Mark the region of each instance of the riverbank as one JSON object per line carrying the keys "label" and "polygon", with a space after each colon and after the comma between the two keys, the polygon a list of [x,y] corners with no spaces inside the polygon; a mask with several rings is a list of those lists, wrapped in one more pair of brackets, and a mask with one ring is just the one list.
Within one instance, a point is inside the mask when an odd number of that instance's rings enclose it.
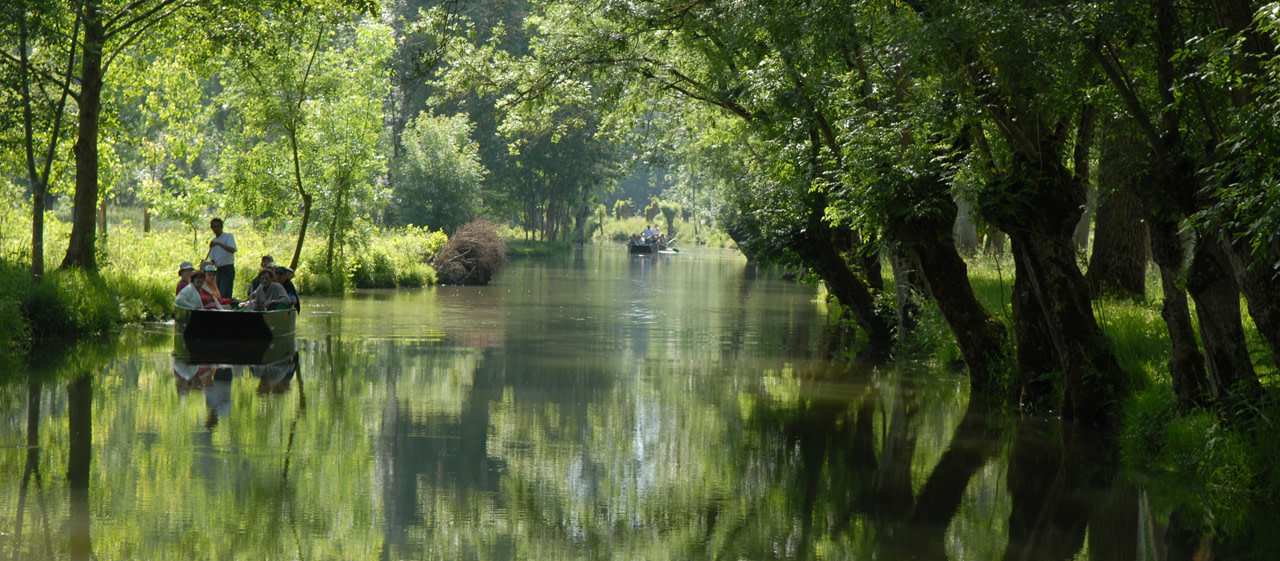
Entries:
{"label": "riverbank", "polygon": [[[0,213],[0,353],[13,358],[23,354],[30,339],[78,337],[126,324],[164,320],[173,317],[173,298],[180,262],[198,262],[206,256],[211,235],[207,227],[194,227],[158,220],[147,233],[128,209],[113,209],[106,232],[99,234],[98,272],[58,269],[71,225],[50,212],[45,219],[45,251],[46,275],[39,285],[31,283],[31,246],[30,221],[16,208]],[[309,239],[296,270],[295,283],[303,295],[334,294],[352,288],[420,287],[435,284],[435,272],[427,263],[447,241],[445,233],[424,228],[409,227],[387,230],[371,227],[363,235],[330,257],[318,232]],[[292,258],[296,236],[280,231],[259,230],[247,219],[227,217],[226,231],[234,234],[238,248],[235,298],[244,298],[262,255],[271,255],[279,265],[288,265]]]}

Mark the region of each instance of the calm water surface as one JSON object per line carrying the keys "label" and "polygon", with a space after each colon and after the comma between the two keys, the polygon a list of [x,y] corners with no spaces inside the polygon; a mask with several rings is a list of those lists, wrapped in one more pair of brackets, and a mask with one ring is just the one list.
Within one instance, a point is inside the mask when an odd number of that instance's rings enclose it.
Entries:
{"label": "calm water surface", "polygon": [[1047,420],[1013,420],[968,399],[964,378],[933,365],[907,361],[873,370],[830,358],[824,306],[812,289],[753,270],[737,253],[694,250],[671,256],[629,257],[619,248],[591,247],[561,259],[514,262],[492,286],[359,293],[342,299],[307,298],[298,326],[296,359],[261,367],[176,364],[171,325],[132,329],[97,343],[40,352],[38,363],[0,388],[0,559],[1176,559],[1211,551],[1210,539],[1171,531],[1169,505],[1118,471],[1118,454],[1094,435]]}

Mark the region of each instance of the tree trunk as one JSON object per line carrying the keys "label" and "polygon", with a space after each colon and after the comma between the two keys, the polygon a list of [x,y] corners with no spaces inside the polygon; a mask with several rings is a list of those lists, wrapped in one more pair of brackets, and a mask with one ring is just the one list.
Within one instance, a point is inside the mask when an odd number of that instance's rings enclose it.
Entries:
{"label": "tree trunk", "polygon": [[294,252],[290,264],[290,268],[296,270],[300,261],[300,256],[306,237],[312,205],[312,195],[306,192],[302,182],[296,129],[288,129],[288,133],[290,141],[292,160],[295,178],[295,187],[303,201],[303,213],[300,225],[298,237]]}
{"label": "tree trunk", "polygon": [[78,137],[74,150],[76,168],[75,177],[76,186],[73,201],[71,234],[67,251],[61,264],[61,268],[76,267],[96,271],[95,234],[95,221],[99,195],[98,174],[98,134],[103,80],[102,57],[106,34],[99,5],[96,0],[90,0],[84,4],[84,36],[81,66],[78,125]]}
{"label": "tree trunk", "polygon": [[1091,290],[1095,297],[1107,294],[1125,298],[1141,299],[1145,297],[1146,276],[1148,257],[1149,237],[1146,223],[1142,220],[1145,209],[1128,185],[1122,185],[1119,190],[1106,194],[1098,206],[1094,246],[1087,277]]}
{"label": "tree trunk", "polygon": [[954,227],[955,243],[959,252],[965,256],[971,256],[976,253],[978,246],[978,236],[977,227],[973,220],[972,209],[962,198],[956,198],[957,213]]}
{"label": "tree trunk", "polygon": [[1086,277],[1095,298],[1107,294],[1125,298],[1145,298],[1146,266],[1148,259],[1149,237],[1144,220],[1146,210],[1136,192],[1139,172],[1143,169],[1130,165],[1128,156],[1135,153],[1142,144],[1139,134],[1129,122],[1108,119],[1100,153],[1098,197],[1093,251]]}
{"label": "tree trunk", "polygon": [[1016,343],[1017,375],[1018,382],[1014,397],[1015,404],[1023,411],[1035,413],[1045,413],[1061,405],[1060,388],[1062,381],[1061,362],[1050,336],[1046,319],[1033,293],[1030,273],[1021,262],[1015,259],[1015,278],[1012,296],[1013,321]]}
{"label": "tree trunk", "polygon": [[107,206],[107,202],[105,198],[100,198],[100,200],[97,211],[98,215],[97,220],[97,228],[99,236],[105,237],[108,233],[107,228],[107,219],[106,214]]}
{"label": "tree trunk", "polygon": [[894,341],[893,324],[891,319],[878,313],[873,294],[869,286],[853,272],[833,243],[833,236],[830,226],[824,219],[826,196],[819,192],[813,192],[806,197],[806,227],[797,234],[791,245],[793,250],[797,252],[806,266],[810,267],[823,281],[842,306],[850,309],[859,327],[866,332],[868,339],[867,353],[871,358],[881,359],[887,357]]}
{"label": "tree trunk", "polygon": [[967,264],[960,256],[952,240],[948,223],[954,220],[959,208],[948,197],[940,196],[928,202],[928,206],[941,206],[944,212],[909,218],[890,218],[889,229],[919,264],[925,288],[934,301],[956,340],[969,371],[971,390],[979,392],[990,389],[1004,372],[1008,341],[1006,329],[979,301],[973,291],[967,273]]}
{"label": "tree trunk", "polygon": [[894,279],[896,316],[896,331],[900,338],[905,337],[914,330],[919,310],[919,301],[925,290],[923,280],[918,270],[918,266],[913,256],[899,245],[889,248],[892,273]]}
{"label": "tree trunk", "polygon": [[1168,329],[1171,345],[1168,365],[1175,395],[1180,409],[1208,405],[1208,382],[1204,356],[1197,345],[1195,328],[1192,322],[1185,288],[1179,280],[1184,258],[1184,244],[1179,233],[1179,224],[1167,218],[1155,217],[1150,222],[1150,229],[1153,258],[1159,266],[1164,299],[1161,313]]}
{"label": "tree trunk", "polygon": [[1278,261],[1276,253],[1264,254],[1267,258],[1260,258],[1252,253],[1248,243],[1225,244],[1235,278],[1248,303],[1248,312],[1265,342],[1270,348],[1273,364],[1280,365],[1280,278],[1277,278],[1276,271],[1266,263]]}
{"label": "tree trunk", "polygon": [[1250,403],[1261,394],[1261,387],[1248,352],[1240,311],[1240,292],[1230,271],[1230,265],[1221,246],[1211,240],[1203,239],[1196,249],[1186,284],[1196,305],[1202,339],[1207,357],[1206,364],[1211,395],[1220,411],[1229,412],[1238,398]]}
{"label": "tree trunk", "polygon": [[1002,193],[1020,198],[1026,203],[1014,208],[997,203],[988,209],[994,222],[1011,237],[1019,281],[1026,279],[1036,302],[1044,315],[1050,336],[1061,363],[1063,378],[1062,414],[1066,418],[1097,424],[1113,422],[1117,401],[1127,390],[1127,378],[1113,352],[1109,340],[1096,323],[1087,284],[1077,265],[1072,235],[1084,201],[1084,193],[1077,179],[1061,165],[1057,143],[1050,140],[1039,142],[1040,162],[1034,165],[1019,153],[1006,181],[998,188]]}

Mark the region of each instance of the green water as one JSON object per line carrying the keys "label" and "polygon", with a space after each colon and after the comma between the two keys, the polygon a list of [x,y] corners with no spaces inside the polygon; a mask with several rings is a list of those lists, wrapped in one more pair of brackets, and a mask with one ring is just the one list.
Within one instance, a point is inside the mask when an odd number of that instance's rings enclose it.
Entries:
{"label": "green water", "polygon": [[1211,535],[1179,541],[1168,538],[1171,502],[1154,495],[1119,470],[1119,454],[1095,435],[1049,420],[1018,420],[969,401],[963,376],[908,359],[873,370],[830,357],[824,306],[813,289],[752,269],[736,252],[688,250],[673,256],[628,257],[622,248],[591,247],[566,258],[515,262],[490,286],[361,293],[340,299],[304,298],[295,359],[268,366],[187,365],[174,363],[172,325],[138,327],[88,344],[41,350],[28,373],[12,374],[0,391],[0,559],[1106,559],[1171,559],[1213,550]]}

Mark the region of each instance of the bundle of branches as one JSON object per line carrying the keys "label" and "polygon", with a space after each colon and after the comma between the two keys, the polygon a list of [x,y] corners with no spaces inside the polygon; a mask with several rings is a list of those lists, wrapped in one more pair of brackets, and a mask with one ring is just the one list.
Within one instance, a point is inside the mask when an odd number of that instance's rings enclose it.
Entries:
{"label": "bundle of branches", "polygon": [[478,285],[487,284],[493,277],[501,272],[506,260],[506,251],[505,242],[491,223],[483,220],[478,220],[463,225],[437,254],[432,263],[437,272],[438,281],[442,284]]}

